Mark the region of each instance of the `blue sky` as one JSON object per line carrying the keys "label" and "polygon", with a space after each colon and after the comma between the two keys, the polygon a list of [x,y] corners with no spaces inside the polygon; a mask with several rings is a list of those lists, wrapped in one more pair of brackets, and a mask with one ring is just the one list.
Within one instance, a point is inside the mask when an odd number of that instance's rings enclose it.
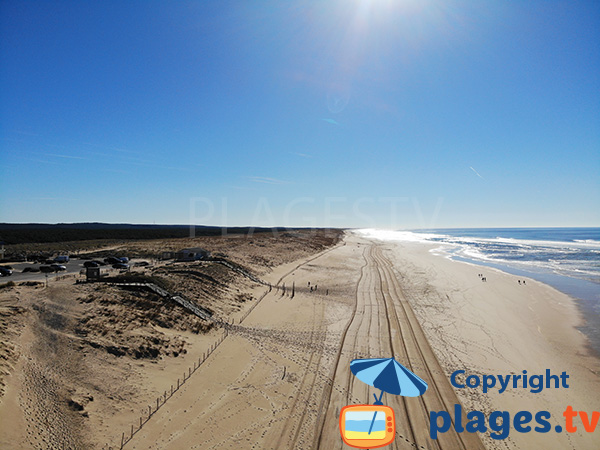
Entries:
{"label": "blue sky", "polygon": [[90,2],[0,1],[0,222],[108,222],[231,225],[335,226],[397,228],[525,226],[600,226],[600,3],[580,1],[333,0],[325,2],[286,2],[276,1],[160,2],[143,0]]}

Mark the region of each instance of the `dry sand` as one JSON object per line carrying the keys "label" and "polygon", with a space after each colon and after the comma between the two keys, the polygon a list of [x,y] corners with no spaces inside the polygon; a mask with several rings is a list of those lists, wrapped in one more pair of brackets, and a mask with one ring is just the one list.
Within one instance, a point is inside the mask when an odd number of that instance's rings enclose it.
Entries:
{"label": "dry sand", "polygon": [[[393,356],[428,382],[429,390],[420,398],[405,398],[384,394],[383,402],[395,409],[398,435],[390,448],[461,449],[594,449],[597,433],[572,433],[518,433],[513,429],[507,440],[495,441],[488,436],[448,431],[434,441],[429,438],[429,411],[452,410],[454,404],[462,403],[464,410],[550,411],[552,425],[562,422],[562,412],[567,404],[590,413],[599,407],[598,361],[585,353],[585,339],[574,327],[581,322],[573,300],[551,288],[528,279],[527,286],[518,286],[517,278],[497,271],[447,260],[430,252],[433,248],[422,244],[379,242],[348,234],[341,245],[312,255],[295,250],[294,257],[260,271],[257,256],[246,247],[245,264],[256,263],[256,273],[278,289],[250,283],[242,290],[256,299],[236,309],[230,299],[218,313],[234,324],[227,327],[227,336],[188,378],[188,373],[208,349],[222,338],[225,329],[216,327],[203,335],[173,328],[156,330],[162,335],[185,341],[186,354],[162,357],[156,360],[137,360],[128,355],[118,357],[86,348],[84,358],[78,348],[61,350],[70,370],[97,383],[86,390],[81,380],[69,394],[85,412],[67,410],[52,417],[23,402],[32,396],[26,392],[36,353],[24,347],[43,345],[34,327],[25,327],[14,351],[22,357],[10,359],[6,388],[0,404],[0,448],[62,448],[38,443],[39,438],[52,443],[50,428],[70,433],[64,448],[119,448],[123,434],[129,439],[133,425],[134,435],[124,448],[136,449],[270,449],[349,448],[342,443],[338,429],[339,409],[348,404],[372,403],[374,389],[358,381],[348,369],[351,359]],[[535,395],[524,389],[509,389],[504,393],[484,393],[479,389],[453,389],[448,376],[459,368],[473,374],[543,373],[546,369],[570,374],[570,389],[549,389]],[[34,295],[20,288],[3,296],[6,306],[18,296]],[[76,321],[86,304],[72,307],[67,320]],[[186,372],[186,382],[171,397],[170,389]],[[61,373],[57,367],[35,367],[39,373]],[[155,398],[167,391],[167,399],[156,412]],[[64,307],[61,302],[46,298],[46,308]],[[112,387],[113,399],[97,397]],[[56,416],[65,423],[43,423]],[[485,272],[488,282],[483,284],[477,274]],[[257,252],[268,253],[261,243]],[[145,425],[138,431],[140,415]],[[97,394],[91,402],[88,390]],[[222,294],[231,299],[234,291]],[[47,427],[42,434],[36,427]]]}

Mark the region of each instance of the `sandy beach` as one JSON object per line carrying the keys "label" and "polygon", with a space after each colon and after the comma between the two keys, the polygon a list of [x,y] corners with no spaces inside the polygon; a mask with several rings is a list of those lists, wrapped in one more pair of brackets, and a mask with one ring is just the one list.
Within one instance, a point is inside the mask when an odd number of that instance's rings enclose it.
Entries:
{"label": "sandy beach", "polygon": [[[582,321],[573,299],[529,278],[525,286],[517,283],[517,277],[497,271],[447,259],[435,254],[435,247],[419,243],[375,241],[347,232],[343,241],[318,251],[308,252],[256,273],[268,284],[247,283],[229,292],[238,280],[222,292],[226,306],[214,306],[225,321],[198,335],[187,328],[155,328],[172,353],[178,344],[187,350],[174,357],[170,354],[156,359],[139,359],[69,346],[70,336],[55,337],[56,346],[65,338],[64,367],[46,368],[49,381],[60,383],[56,375],[69,370],[90,379],[55,388],[52,395],[73,399],[83,409],[73,408],[67,414],[57,414],[65,423],[45,425],[38,406],[28,404],[35,398],[28,383],[39,365],[39,336],[31,322],[12,319],[20,328],[4,319],[4,333],[14,345],[12,362],[6,366],[5,392],[0,401],[0,447],[5,448],[59,448],[48,430],[60,426],[63,433],[77,432],[63,441],[67,448],[119,448],[123,440],[126,449],[177,449],[240,448],[257,449],[346,448],[339,435],[339,412],[342,406],[372,402],[375,389],[357,380],[349,370],[350,361],[357,358],[393,357],[430,384],[424,396],[412,398],[384,394],[383,399],[396,413],[396,438],[389,448],[462,449],[594,449],[597,433],[585,433],[578,417],[574,423],[579,425],[576,433],[554,432],[555,425],[564,423],[562,413],[568,405],[591,414],[600,405],[599,361],[587,353],[585,337],[575,328]],[[512,416],[519,411],[550,411],[552,431],[521,433],[512,428],[507,439],[493,440],[488,433],[455,432],[453,427],[433,440],[428,433],[430,411],[453,411],[456,404],[462,405],[464,424],[469,411],[508,411]],[[451,373],[463,369],[466,375],[544,374],[546,370],[569,374],[569,388],[545,389],[537,394],[521,387],[485,393],[479,388],[454,388],[450,383]],[[34,304],[36,295],[20,287],[16,291],[2,294],[3,308]],[[72,319],[84,313],[86,305],[73,300]],[[65,283],[61,306],[73,292],[67,279]],[[240,304],[233,301],[240,292],[254,299]],[[249,253],[238,259],[249,265],[253,259]]]}
{"label": "sandy beach", "polygon": [[[555,433],[555,424],[564,424],[563,412],[567,406],[588,412],[597,411],[600,403],[600,384],[598,359],[587,351],[586,337],[576,328],[583,321],[575,300],[551,287],[527,277],[525,286],[518,283],[523,278],[485,267],[450,260],[436,254],[436,245],[405,242],[384,243],[384,252],[393,263],[396,275],[438,358],[448,376],[457,369],[464,369],[467,374],[522,375],[525,369],[529,375],[544,374],[548,368],[554,374],[561,374],[564,370],[569,376],[569,388],[550,388],[534,394],[525,388],[510,388],[501,394],[493,389],[484,394],[482,389],[458,388],[457,393],[466,410],[480,410],[488,413],[495,410],[509,411],[512,417],[517,411],[550,411],[553,431],[544,434],[535,432],[521,433],[512,430],[507,440],[496,441],[483,437],[487,448],[552,449],[570,448],[577,449],[594,449],[597,442],[597,433],[584,433],[580,422],[576,433]],[[486,282],[480,281],[480,272],[487,278]]]}

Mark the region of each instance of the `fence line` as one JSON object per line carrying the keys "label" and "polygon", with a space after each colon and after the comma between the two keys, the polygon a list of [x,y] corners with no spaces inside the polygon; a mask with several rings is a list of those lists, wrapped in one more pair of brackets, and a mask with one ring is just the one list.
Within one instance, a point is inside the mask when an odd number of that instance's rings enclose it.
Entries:
{"label": "fence line", "polygon": [[[209,349],[200,356],[197,361],[194,360],[193,366],[188,367],[188,370],[183,372],[181,379],[178,376],[176,385],[172,384],[170,390],[166,390],[156,398],[156,404],[148,405],[147,413],[143,414],[139,417],[139,422],[135,421],[127,432],[123,432],[121,438],[119,445],[114,448],[122,449],[143,427],[158,410],[180,389],[201,366],[225,339],[228,335],[228,329],[224,326],[222,335],[214,342],[210,345]],[[107,444],[104,449],[112,450],[113,448]]]}
{"label": "fence line", "polygon": [[57,281],[72,277],[78,278],[76,277],[80,274],[78,273],[67,273],[69,274],[57,275],[56,276],[52,278]]}
{"label": "fence line", "polygon": [[[132,424],[130,429],[127,433],[123,432],[121,438],[121,442],[117,448],[122,450],[127,443],[135,436],[150,419],[185,383],[219,346],[229,334],[229,324],[220,320],[211,317],[204,314],[200,315],[186,304],[185,306],[174,297],[178,297],[187,303],[192,303],[178,296],[170,296],[171,299],[176,301],[202,318],[212,322],[223,328],[223,333],[218,340],[213,343],[205,353],[194,362],[193,367],[188,368],[187,377],[185,371],[181,380],[177,377],[177,386],[171,385],[169,391],[164,391],[162,396],[157,397],[154,411],[151,404],[148,407],[148,413],[139,417],[139,423]],[[269,289],[264,292],[244,314],[238,323],[242,323],[247,317],[272,289],[272,285],[268,283]],[[149,287],[147,283],[123,283],[121,284],[137,285]],[[104,449],[112,450],[114,448],[107,445]]]}
{"label": "fence line", "polygon": [[167,298],[177,303],[184,308],[187,309],[199,317],[204,320],[211,321],[217,323],[221,321],[212,318],[212,312],[194,303],[187,299],[181,294],[172,295],[169,291],[160,287],[153,283],[129,282],[112,282],[111,285],[118,286],[126,286],[143,287],[149,289],[164,298]]}
{"label": "fence line", "polygon": [[[140,416],[139,421],[139,425],[132,425],[127,434],[123,432],[121,437],[121,441],[118,449],[122,450],[127,443],[135,436],[149,420],[185,383],[219,346],[229,334],[228,330],[230,324],[219,319],[214,318],[206,313],[199,314],[193,308],[189,308],[189,304],[196,306],[179,295],[173,296],[164,290],[164,294],[184,307],[200,317],[221,327],[224,331],[220,338],[210,346],[208,351],[199,358],[197,363],[194,361],[193,369],[188,367],[188,377],[184,371],[181,381],[177,378],[177,386],[171,385],[169,391],[164,391],[163,395],[156,398],[156,406],[153,412],[151,404],[148,407],[148,414]],[[243,315],[238,323],[242,323],[274,287],[279,291],[280,287],[279,284],[285,276],[289,275],[294,269],[282,276],[275,285],[261,281],[257,281],[269,288],[265,291]],[[323,252],[297,266],[296,269],[307,262],[311,261],[328,252],[338,247],[339,244],[334,247]],[[130,284],[146,285],[154,283],[132,283]],[[113,448],[107,445],[103,450],[113,450]],[[162,294],[157,291],[162,289],[155,285],[152,286],[158,288],[155,292]],[[282,291],[285,293],[285,283]]]}

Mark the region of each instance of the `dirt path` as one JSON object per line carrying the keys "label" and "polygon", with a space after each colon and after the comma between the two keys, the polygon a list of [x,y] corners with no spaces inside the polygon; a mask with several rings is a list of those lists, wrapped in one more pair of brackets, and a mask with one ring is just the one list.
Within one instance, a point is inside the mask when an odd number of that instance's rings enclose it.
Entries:
{"label": "dirt path", "polygon": [[83,437],[84,425],[81,415],[77,413],[78,404],[70,400],[73,393],[66,388],[68,381],[82,375],[85,370],[81,355],[64,333],[73,326],[73,320],[65,313],[65,309],[61,304],[67,301],[60,288],[53,287],[48,291],[46,301],[34,306],[36,320],[31,320],[30,339],[25,339],[29,346],[24,353],[31,356],[23,360],[22,381],[23,388],[20,398],[20,404],[28,424],[27,438],[32,449],[82,449],[90,447]]}
{"label": "dirt path", "polygon": [[[228,337],[208,360],[186,384],[125,447],[133,449],[223,448],[274,449],[320,448],[325,449],[343,448],[338,425],[340,409],[347,404],[372,403],[373,389],[357,380],[349,370],[350,361],[355,358],[392,356],[429,382],[429,389],[423,397],[409,398],[384,395],[384,402],[394,408],[397,416],[397,437],[391,448],[484,449],[479,438],[471,434],[444,433],[436,442],[428,437],[429,410],[451,410],[458,401],[403,294],[390,263],[376,245],[352,238],[345,245],[300,265],[279,280],[289,287],[286,295],[275,289],[267,295],[243,323],[232,327]],[[296,287],[294,298],[290,298],[289,286],[294,283]],[[319,284],[318,290],[310,291],[308,283]]]}

